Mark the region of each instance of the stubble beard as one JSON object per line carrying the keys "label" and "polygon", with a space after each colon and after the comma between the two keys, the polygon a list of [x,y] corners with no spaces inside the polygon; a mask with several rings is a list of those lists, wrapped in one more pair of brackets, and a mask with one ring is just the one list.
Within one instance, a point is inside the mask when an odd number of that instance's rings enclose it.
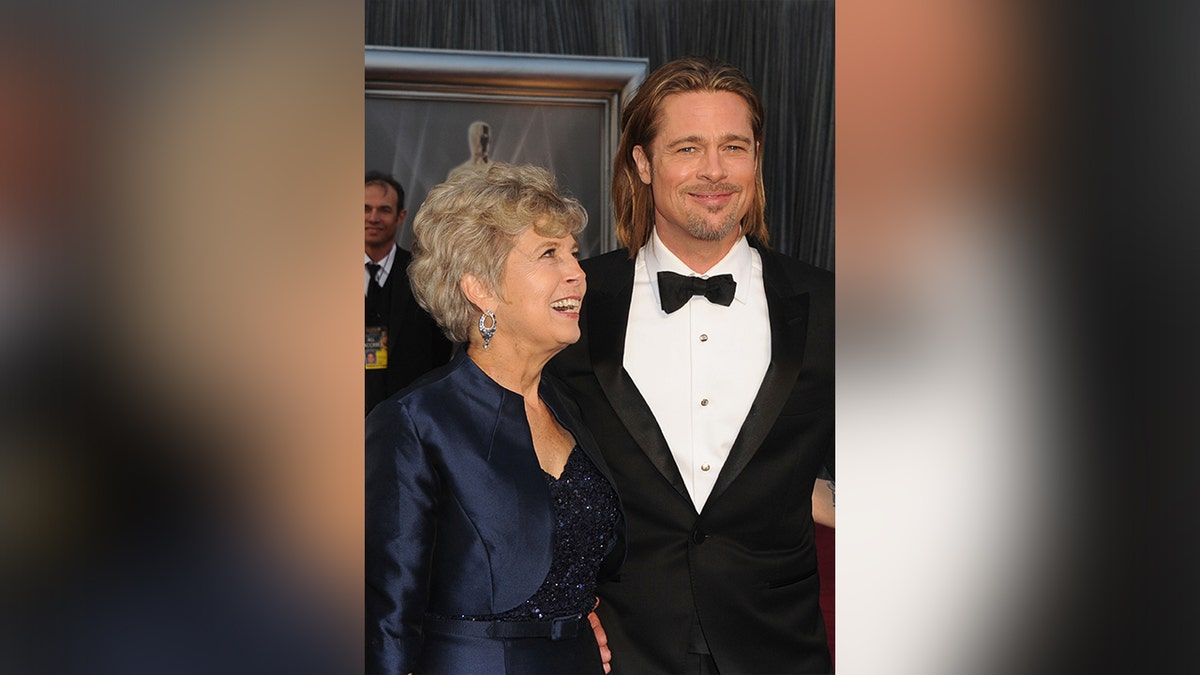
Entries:
{"label": "stubble beard", "polygon": [[711,223],[701,214],[689,212],[687,225],[689,234],[698,240],[714,242],[725,240],[738,226],[739,220],[735,212],[727,212],[721,220],[716,223]]}

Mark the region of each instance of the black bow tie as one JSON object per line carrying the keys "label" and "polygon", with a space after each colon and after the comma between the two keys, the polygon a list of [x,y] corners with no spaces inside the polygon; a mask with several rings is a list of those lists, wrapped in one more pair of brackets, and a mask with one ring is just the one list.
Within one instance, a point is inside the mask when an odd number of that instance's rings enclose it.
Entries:
{"label": "black bow tie", "polygon": [[712,303],[728,306],[732,303],[735,294],[736,284],[731,274],[722,274],[705,279],[697,276],[686,276],[666,271],[657,273],[662,309],[669,314],[684,306],[693,295],[702,295]]}

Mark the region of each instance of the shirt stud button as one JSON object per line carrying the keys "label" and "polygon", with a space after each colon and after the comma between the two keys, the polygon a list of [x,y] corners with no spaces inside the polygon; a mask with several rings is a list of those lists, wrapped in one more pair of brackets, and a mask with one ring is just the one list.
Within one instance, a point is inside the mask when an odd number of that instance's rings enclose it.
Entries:
{"label": "shirt stud button", "polygon": [[701,407],[702,406],[708,406],[709,404],[709,399],[705,398],[703,398],[700,402]]}
{"label": "shirt stud button", "polygon": [[703,463],[700,467],[702,471],[706,472],[710,470],[711,469],[711,465],[707,463]]}
{"label": "shirt stud button", "polygon": [[709,338],[708,338],[707,334],[701,334],[699,337],[700,342],[707,342]]}

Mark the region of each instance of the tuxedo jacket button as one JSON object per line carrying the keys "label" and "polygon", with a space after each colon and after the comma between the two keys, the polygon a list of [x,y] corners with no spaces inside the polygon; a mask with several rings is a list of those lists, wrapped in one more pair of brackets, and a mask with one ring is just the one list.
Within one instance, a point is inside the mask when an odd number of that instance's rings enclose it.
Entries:
{"label": "tuxedo jacket button", "polygon": [[703,532],[699,530],[695,530],[692,534],[691,538],[694,543],[698,545],[703,543],[707,539],[707,535]]}

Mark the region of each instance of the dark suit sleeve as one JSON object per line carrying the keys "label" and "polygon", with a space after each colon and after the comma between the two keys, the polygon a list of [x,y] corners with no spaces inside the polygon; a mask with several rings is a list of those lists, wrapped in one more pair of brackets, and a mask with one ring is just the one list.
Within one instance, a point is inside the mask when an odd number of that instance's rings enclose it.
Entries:
{"label": "dark suit sleeve", "polygon": [[[814,312],[811,326],[813,335],[810,339],[815,353],[821,354],[819,370],[823,373],[823,382],[828,393],[831,419],[835,419],[833,408],[836,402],[835,391],[835,334],[836,336],[834,282],[832,272],[812,268],[815,278],[812,291]],[[831,421],[827,447],[824,454],[821,474],[827,480],[835,480],[835,454],[836,443],[834,425]]]}
{"label": "dark suit sleeve", "polygon": [[367,657],[366,672],[371,675],[392,675],[414,671],[421,648],[421,622],[428,600],[429,572],[435,530],[434,519],[438,479],[421,445],[417,431],[404,404],[388,401],[376,409],[366,420],[365,549]]}
{"label": "dark suit sleeve", "polygon": [[[412,255],[402,249],[397,250],[392,272],[387,281],[389,305],[387,320],[389,340],[389,360],[386,372],[386,388],[380,400],[384,399],[409,386],[422,375],[448,362],[452,353],[453,345],[444,334],[435,321],[417,302],[412,292],[407,270]],[[380,401],[370,401],[367,406],[372,407]]]}

